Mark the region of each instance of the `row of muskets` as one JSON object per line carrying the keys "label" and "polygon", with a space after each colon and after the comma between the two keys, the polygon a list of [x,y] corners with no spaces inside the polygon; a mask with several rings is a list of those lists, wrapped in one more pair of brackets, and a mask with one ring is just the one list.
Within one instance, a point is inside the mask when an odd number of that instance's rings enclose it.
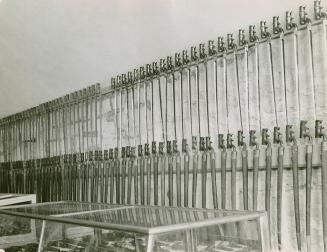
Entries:
{"label": "row of muskets", "polygon": [[[187,50],[168,57],[139,68],[111,79],[110,98],[114,104],[114,113],[115,145],[110,147],[134,146],[154,141],[161,142],[186,139],[191,143],[193,137],[211,136],[215,146],[218,140],[215,136],[216,132],[236,135],[239,130],[247,133],[253,130],[260,132],[265,128],[272,130],[274,126],[284,127],[288,125],[294,125],[298,136],[300,120],[307,120],[311,130],[316,119],[324,120],[327,116],[326,75],[326,16],[319,1],[315,1],[314,10],[314,21],[309,18],[305,7],[301,6],[299,12],[299,24],[295,23],[291,12],[286,12],[286,24],[284,29],[279,21],[279,17],[273,17],[273,30],[269,32],[265,21],[260,22],[260,35],[256,34],[255,26],[250,26],[247,40],[243,29],[239,31],[238,44],[234,41],[233,34],[227,34],[227,44],[220,36],[217,41],[210,40],[207,47],[200,43],[199,48],[191,47],[190,58]],[[246,133],[245,137],[248,142],[251,135]]]}
{"label": "row of muskets", "polygon": [[4,118],[0,120],[0,150],[2,153],[0,160],[7,162],[9,161],[26,160],[54,156],[61,155],[65,153],[82,152],[91,149],[100,148],[101,142],[99,135],[101,120],[100,84],[96,84],[81,90],[45,103],[20,113]]}
{"label": "row of muskets", "polygon": [[[238,144],[234,146],[232,136],[227,134],[227,140],[225,145],[223,135],[218,135],[219,143],[218,148],[213,147],[210,137],[193,138],[190,147],[184,138],[180,147],[176,140],[164,142],[152,142],[151,149],[149,144],[139,145],[136,152],[136,148],[129,146],[101,151],[91,151],[86,153],[70,154],[49,158],[24,161],[1,163],[0,170],[0,192],[23,193],[36,193],[39,202],[67,200],[124,204],[132,204],[187,207],[196,207],[220,209],[233,209],[258,210],[259,172],[265,172],[265,209],[270,217],[271,207],[271,180],[273,168],[277,173],[277,226],[278,234],[278,241],[280,249],[282,240],[283,184],[283,174],[285,166],[284,150],[288,148],[291,154],[291,166],[293,177],[295,222],[298,246],[301,250],[301,240],[299,170],[303,168],[299,166],[299,149],[301,144],[305,146],[306,196],[306,234],[308,246],[310,250],[311,210],[311,201],[313,141],[320,142],[320,160],[322,184],[322,214],[324,238],[326,241],[327,233],[327,137],[323,132],[322,121],[316,120],[315,136],[310,135],[305,121],[301,122],[299,137],[303,143],[298,142],[291,125],[286,126],[286,143],[282,142],[280,129],[276,126],[273,135],[273,140],[269,137],[267,128],[262,131],[262,143],[257,142],[254,133],[250,132],[251,137],[248,146],[244,141],[242,131],[238,135]],[[260,152],[264,152],[264,166],[260,165]],[[242,190],[242,199],[238,198],[237,188]],[[237,181],[237,173],[242,173],[242,179]],[[274,149],[277,149],[277,158],[272,155]],[[277,163],[273,166],[273,159],[277,159]],[[253,184],[249,186],[249,177]],[[264,149],[258,147],[265,144]]]}

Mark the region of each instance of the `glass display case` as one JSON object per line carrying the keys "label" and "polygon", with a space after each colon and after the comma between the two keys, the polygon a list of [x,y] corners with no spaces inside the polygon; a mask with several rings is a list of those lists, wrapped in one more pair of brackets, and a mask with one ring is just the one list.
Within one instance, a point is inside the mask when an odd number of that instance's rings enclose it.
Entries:
{"label": "glass display case", "polygon": [[238,251],[265,252],[269,251],[269,236],[266,212],[231,211],[148,206],[136,205],[132,206],[74,202],[55,202],[30,205],[11,208],[0,209],[0,216],[14,218],[15,222],[10,224],[14,226],[18,224],[22,227],[33,225],[35,232],[31,240],[24,241],[26,245],[0,246],[9,251],[99,251],[103,252],[116,251],[158,251],[162,252],[175,251],[213,251],[217,252],[230,251]]}
{"label": "glass display case", "polygon": [[34,194],[4,194],[0,193],[0,207],[4,206],[13,205],[23,204],[32,203],[36,203],[36,195]]}
{"label": "glass display case", "polygon": [[[0,215],[0,248],[10,246],[14,244],[18,246],[21,245],[26,245],[24,241],[26,240],[32,242],[30,243],[35,243],[36,231],[35,226],[35,222],[25,218],[20,218],[19,222],[16,216],[8,216]],[[8,206],[12,207],[16,205],[19,205],[31,203],[36,203],[36,194],[4,194],[0,193],[0,207]]]}

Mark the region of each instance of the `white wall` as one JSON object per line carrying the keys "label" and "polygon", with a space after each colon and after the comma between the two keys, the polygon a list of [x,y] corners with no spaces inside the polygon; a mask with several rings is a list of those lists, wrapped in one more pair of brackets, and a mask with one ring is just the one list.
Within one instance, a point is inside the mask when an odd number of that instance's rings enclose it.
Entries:
{"label": "white wall", "polygon": [[108,82],[109,78],[138,66],[172,54],[183,49],[227,33],[236,31],[240,28],[247,28],[249,24],[256,24],[263,18],[270,20],[272,16],[277,15],[284,17],[284,11],[297,8],[301,4],[311,5],[312,0],[273,0],[269,1],[257,0],[156,0],[112,0],[108,1],[102,0],[0,0],[0,117],[12,114],[97,82]]}

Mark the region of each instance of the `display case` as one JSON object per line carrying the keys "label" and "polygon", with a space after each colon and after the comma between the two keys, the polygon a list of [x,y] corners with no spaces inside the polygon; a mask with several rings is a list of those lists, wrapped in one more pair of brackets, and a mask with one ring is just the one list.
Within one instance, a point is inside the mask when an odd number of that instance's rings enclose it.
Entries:
{"label": "display case", "polygon": [[36,203],[36,195],[34,194],[4,194],[0,193],[0,207],[4,206],[13,205],[23,204],[32,203]]}
{"label": "display case", "polygon": [[[20,218],[20,222],[15,216],[8,216],[0,215],[0,243],[3,248],[14,245],[26,245],[24,240],[34,243],[36,235],[35,222],[36,221],[24,218]],[[31,203],[36,203],[36,194],[0,194],[0,207],[8,206],[12,207],[16,205],[19,205]]]}
{"label": "display case", "polygon": [[264,252],[269,251],[269,236],[266,212],[232,211],[165,207],[145,206],[129,206],[71,202],[57,202],[55,203],[39,204],[2,209],[0,211],[1,216],[10,216],[18,221],[27,220],[35,220],[34,224],[37,231],[35,236],[31,242],[26,242],[28,248],[21,246],[20,250],[16,246],[14,250],[7,246],[6,251],[109,251],[212,251],[220,252],[225,251],[259,251]]}

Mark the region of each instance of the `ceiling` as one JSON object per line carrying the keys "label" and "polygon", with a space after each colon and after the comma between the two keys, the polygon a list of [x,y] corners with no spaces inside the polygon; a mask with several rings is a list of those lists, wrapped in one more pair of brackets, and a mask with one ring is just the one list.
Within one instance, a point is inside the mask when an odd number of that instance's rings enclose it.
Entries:
{"label": "ceiling", "polygon": [[0,0],[0,118],[12,114],[98,82],[108,85],[110,77],[127,71],[139,66],[159,59],[191,46],[230,32],[235,32],[240,28],[247,28],[249,24],[258,24],[261,19],[271,20],[272,16],[279,15],[283,17],[286,10],[296,10],[300,4],[312,5],[313,0],[272,0],[268,1],[254,0],[140,0]]}

